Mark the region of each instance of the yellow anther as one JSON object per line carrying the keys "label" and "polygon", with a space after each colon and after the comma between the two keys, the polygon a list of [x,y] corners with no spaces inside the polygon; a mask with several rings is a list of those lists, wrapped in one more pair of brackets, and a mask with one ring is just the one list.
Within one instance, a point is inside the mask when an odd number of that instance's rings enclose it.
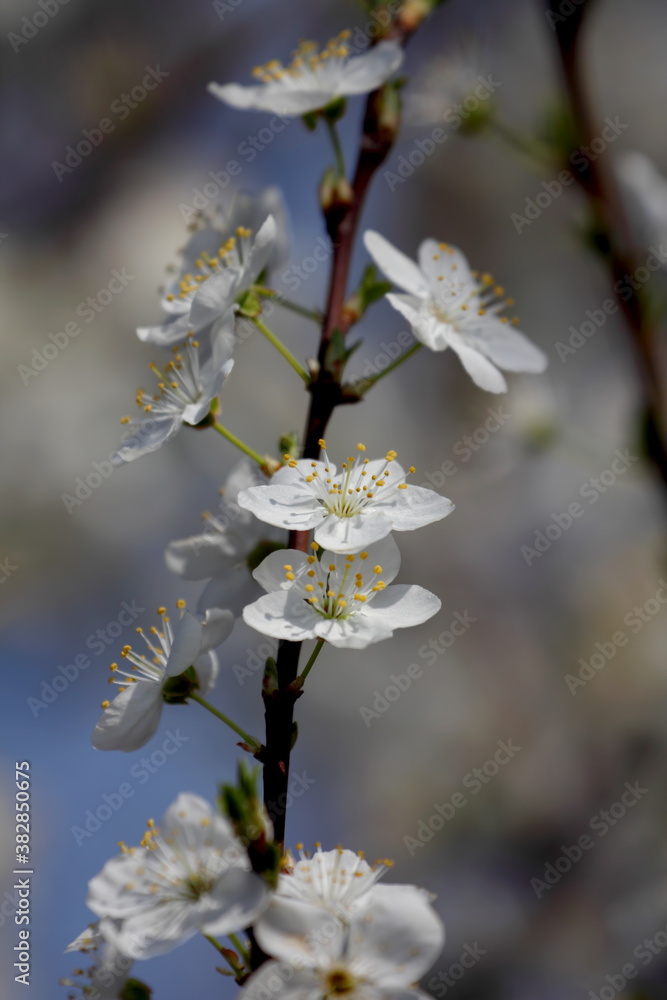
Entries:
{"label": "yellow anther", "polygon": [[176,602],[176,606],[179,610],[183,610],[186,606],[186,602],[182,599],[178,599]]}
{"label": "yellow anther", "polygon": [[315,557],[311,555],[307,557],[307,562],[312,565],[312,564],[316,562],[316,557]]}
{"label": "yellow anther", "polygon": [[412,474],[414,474],[416,470],[414,466],[410,466],[409,468],[409,472]]}
{"label": "yellow anther", "polygon": [[394,461],[397,456],[397,452],[394,450],[390,450],[385,457],[386,461],[389,462]]}
{"label": "yellow anther", "polygon": [[367,598],[366,597],[365,595],[361,594],[354,594],[354,599],[361,602],[365,602]]}
{"label": "yellow anther", "polygon": [[404,484],[398,484],[398,488],[401,489],[407,489],[407,484],[403,483]]}
{"label": "yellow anther", "polygon": [[513,325],[517,325],[519,321],[518,317],[514,316],[513,318],[512,316],[511,322]]}
{"label": "yellow anther", "polygon": [[313,592],[314,590],[314,588],[312,584],[308,584],[305,586],[305,590],[308,592]]}
{"label": "yellow anther", "polygon": [[347,601],[343,598],[338,598],[336,604],[340,607],[346,607],[347,605]]}
{"label": "yellow anther", "polygon": [[346,556],[346,560],[351,563],[354,561],[355,557],[353,554],[351,554]]}
{"label": "yellow anther", "polygon": [[318,551],[319,549],[319,544],[313,541],[314,542],[311,542],[311,549],[314,551]]}
{"label": "yellow anther", "polygon": [[290,572],[286,572],[286,579],[290,581],[294,581],[295,577],[294,573]]}
{"label": "yellow anther", "polygon": [[382,573],[382,568],[380,565],[376,565],[373,570],[374,574],[378,575]]}
{"label": "yellow anther", "polygon": [[318,442],[320,448],[325,449],[326,447],[326,443],[324,439],[319,439]]}
{"label": "yellow anther", "polygon": [[335,564],[334,563],[330,563],[329,566],[329,570],[330,572],[334,572],[336,568]]}
{"label": "yellow anther", "polygon": [[368,553],[364,551],[358,555],[361,560],[365,560],[368,556]]}
{"label": "yellow anther", "polygon": [[166,607],[162,606],[157,609],[157,613],[158,615],[162,615],[166,614]]}
{"label": "yellow anther", "polygon": [[283,569],[288,570],[292,570],[293,568],[294,567],[290,564],[284,564]]}
{"label": "yellow anther", "polygon": [[110,703],[108,700],[104,700],[101,704],[101,708],[105,710],[109,707]]}
{"label": "yellow anther", "polygon": [[364,444],[363,443],[359,443],[357,446],[357,450],[361,452],[365,452],[366,450],[366,448]]}
{"label": "yellow anther", "polygon": [[121,424],[125,424],[129,423],[131,418],[129,416],[125,416],[121,418],[120,422]]}
{"label": "yellow anther", "polygon": [[484,308],[480,308],[478,311],[478,315],[481,316],[485,315],[485,310]]}
{"label": "yellow anther", "polygon": [[504,293],[504,289],[502,286],[498,285],[493,290],[495,295],[501,297]]}
{"label": "yellow anther", "polygon": [[117,663],[112,663],[110,667],[110,670],[113,672],[117,670],[119,668],[118,667]]}

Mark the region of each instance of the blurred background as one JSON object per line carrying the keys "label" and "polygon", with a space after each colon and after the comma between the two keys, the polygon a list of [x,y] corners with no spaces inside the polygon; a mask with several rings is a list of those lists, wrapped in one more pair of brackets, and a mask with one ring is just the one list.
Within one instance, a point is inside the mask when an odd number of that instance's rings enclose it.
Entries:
{"label": "blurred background", "polygon": [[[474,267],[492,272],[514,298],[523,329],[551,358],[545,376],[509,376],[509,394],[495,398],[473,387],[453,355],[422,352],[375,389],[364,404],[337,412],[326,439],[333,457],[363,439],[371,456],[390,450],[457,505],[451,518],[397,539],[404,558],[400,580],[422,584],[443,598],[439,617],[362,652],[323,651],[297,709],[300,732],[293,769],[313,783],[289,808],[287,841],[346,846],[397,862],[388,878],[428,886],[447,928],[447,944],[424,987],[438,997],[522,1000],[616,996],[628,962],[639,971],[626,987],[637,996],[667,996],[667,865],[663,787],[667,752],[667,608],[656,596],[666,575],[664,498],[652,467],[639,459],[610,477],[616,450],[639,456],[639,401],[634,360],[618,313],[563,361],[557,350],[612,293],[608,275],[577,236],[586,206],[571,186],[519,232],[512,218],[557,174],[535,169],[490,130],[471,137],[445,125],[447,141],[398,184],[389,178],[452,107],[461,65],[496,80],[495,107],[515,129],[529,129],[542,120],[561,88],[553,35],[541,3],[525,0],[448,0],[409,44],[405,66],[407,116],[400,139],[375,181],[362,219],[413,257],[420,241],[431,235],[462,247]],[[266,137],[267,115],[231,111],[206,93],[208,80],[248,82],[252,66],[289,53],[300,38],[326,39],[369,18],[349,0],[70,2],[34,29],[35,2],[4,0],[1,9],[4,124],[0,210],[4,359],[0,381],[2,531],[3,721],[0,731],[0,972],[3,998],[24,995],[13,979],[13,761],[30,760],[33,797],[33,1000],[67,995],[57,982],[79,959],[61,952],[93,917],[85,906],[86,884],[123,840],[133,844],[182,789],[213,797],[219,780],[233,780],[238,752],[230,735],[195,705],[166,707],[157,737],[137,754],[99,753],[89,745],[111,663],[128,637],[108,638],[125,602],[141,609],[137,622],[149,627],[156,607],[182,597],[194,604],[201,588],[171,576],[162,555],[168,541],[195,533],[238,455],[221,437],[185,430],[163,450],[116,470],[69,512],[63,499],[116,449],[120,426],[156,352],[139,343],[133,329],[160,321],[158,289],[187,236],[183,208],[233,158],[244,167],[224,194],[280,185],[291,215],[290,268],[310,257],[324,234],[315,189],[331,157],[323,129],[310,134],[298,120]],[[640,149],[667,171],[666,6],[659,0],[597,0],[585,31],[586,70],[595,120],[628,123],[604,157]],[[308,399],[296,377],[256,335],[241,346],[223,397],[226,424],[261,451],[272,451],[280,433],[303,427]],[[237,988],[216,973],[210,945],[199,939],[135,969],[160,998],[233,996]],[[262,734],[261,673],[238,678],[264,640],[239,621],[219,653],[223,670],[210,700],[251,732]],[[382,302],[366,316],[352,370],[383,365],[403,329],[399,315]],[[298,356],[315,353],[316,331],[308,322],[276,310],[271,324]],[[68,171],[53,167],[107,116],[116,127]],[[168,75],[125,116],[109,109],[156,67]],[[575,501],[584,513],[537,555],[522,553]],[[323,305],[328,272],[325,263],[304,281],[295,297],[310,308]],[[127,781],[134,793],[88,836],[76,832]],[[88,323],[76,309],[90,297],[102,303],[114,270],[132,277]],[[340,130],[349,161],[355,149],[364,102],[353,98]],[[141,762],[178,729],[182,746],[144,778]],[[394,703],[385,690],[413,662],[423,671]],[[91,664],[54,693],[51,683],[83,654]],[[76,320],[82,331],[55,352],[44,347]],[[585,833],[594,845],[568,868],[567,853]],[[493,764],[500,740],[520,749],[503,765]],[[448,631],[458,615],[474,621],[454,641]],[[445,806],[457,791],[467,803],[454,811]],[[352,277],[368,262],[358,246]],[[646,791],[624,798],[626,782]],[[239,150],[262,145],[253,159]]]}

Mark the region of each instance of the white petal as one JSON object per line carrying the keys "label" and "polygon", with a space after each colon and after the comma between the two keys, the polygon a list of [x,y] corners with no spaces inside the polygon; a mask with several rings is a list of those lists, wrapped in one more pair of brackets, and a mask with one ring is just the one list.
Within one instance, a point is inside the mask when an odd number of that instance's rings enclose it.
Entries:
{"label": "white petal", "polygon": [[[401,562],[401,556],[399,548],[392,535],[388,533],[386,537],[370,546],[367,550],[367,558],[359,564],[356,560],[352,565],[355,571],[361,571],[366,581],[374,568],[377,564],[382,568],[381,579],[387,584],[391,583],[399,573]],[[321,558],[325,561],[329,559],[329,553],[325,552]]]}
{"label": "white petal", "polygon": [[243,619],[249,626],[268,636],[293,641],[301,641],[316,637],[315,627],[322,618],[311,609],[307,602],[290,591],[277,591],[264,595],[252,604],[245,607],[243,613]]}
{"label": "white petal", "polygon": [[230,571],[238,561],[240,556],[238,539],[228,533],[210,533],[170,542],[165,551],[165,563],[170,570],[186,580],[199,580],[208,579],[218,574]]}
{"label": "white petal", "polygon": [[320,480],[325,482],[327,478],[335,479],[337,469],[334,464],[321,461],[313,461],[305,459],[295,461],[294,467],[289,464],[280,467],[271,478],[271,485],[281,485],[298,484],[303,485],[306,477],[316,472]]}
{"label": "white petal", "polygon": [[268,264],[272,253],[277,231],[276,222],[272,215],[269,215],[255,236],[244,267],[242,278],[239,288],[243,290],[250,288],[256,281],[260,274],[264,271]]}
{"label": "white petal", "polygon": [[133,461],[142,456],[157,450],[165,443],[171,440],[180,429],[182,422],[179,417],[170,418],[154,419],[147,415],[138,427],[124,441],[112,458],[112,464],[117,465]]}
{"label": "white petal", "polygon": [[381,498],[378,502],[378,508],[384,511],[391,522],[392,530],[400,531],[411,530],[433,523],[449,515],[454,509],[454,504],[447,498],[427,488],[407,484],[407,488],[394,491],[385,506]]}
{"label": "white petal", "polygon": [[395,987],[408,986],[418,980],[431,966],[441,951],[445,938],[444,927],[429,902],[428,895],[421,889],[408,885],[376,885],[369,891],[364,908],[352,917],[348,958],[355,973],[365,975],[379,986]]}
{"label": "white petal", "polygon": [[262,965],[246,982],[238,995],[239,1000],[322,1000],[322,980],[314,970],[307,968],[295,968],[295,964],[270,961]]}
{"label": "white petal", "polygon": [[342,925],[326,908],[310,903],[280,897],[272,901],[254,929],[259,944],[266,953],[280,960],[291,963],[297,968],[304,966],[309,967],[326,966],[330,960],[339,957],[343,948],[344,934]]}
{"label": "white petal", "polygon": [[340,648],[362,649],[373,643],[391,638],[393,628],[379,617],[376,620],[360,612],[348,619],[320,619],[315,625],[316,637],[324,639],[333,646]]}
{"label": "white petal", "polygon": [[193,665],[202,648],[202,624],[186,610],[182,617],[174,626],[174,637],[165,668],[165,676],[170,677],[177,676],[183,673],[189,666]]}
{"label": "white petal", "polygon": [[140,341],[162,347],[168,347],[182,342],[191,329],[189,315],[189,306],[187,312],[157,326],[137,328],[137,335]]}
{"label": "white petal", "polygon": [[216,655],[212,650],[199,655],[194,664],[200,688],[199,692],[202,696],[206,697],[214,687],[219,673],[219,662]]}
{"label": "white petal", "polygon": [[368,252],[384,275],[394,284],[420,299],[427,299],[430,295],[428,282],[416,263],[401,252],[376,231],[369,230],[364,233],[363,242]]}
{"label": "white petal", "polygon": [[205,933],[216,937],[236,933],[254,922],[267,905],[269,898],[268,886],[261,877],[253,872],[235,868],[224,874],[212,889],[201,901],[206,903],[207,912],[203,916],[200,912],[198,927]]}
{"label": "white petal", "polygon": [[247,856],[240,842],[235,836],[230,823],[225,817],[214,811],[210,803],[195,793],[180,793],[167,809],[159,824],[159,828],[169,840],[175,854],[187,859],[188,854],[204,849],[207,843],[220,850],[229,870],[239,867],[247,870],[250,866]]}
{"label": "white petal", "polygon": [[323,510],[312,492],[305,484],[297,483],[291,485],[274,485],[255,487],[243,491],[239,494],[238,503],[242,508],[251,511],[256,517],[265,522],[289,530],[309,530],[322,520]]}
{"label": "white petal", "polygon": [[190,330],[196,331],[210,323],[228,311],[233,305],[241,272],[235,268],[229,267],[212,275],[200,284],[201,286],[194,296],[190,312]]}
{"label": "white petal", "polygon": [[255,570],[252,574],[254,578],[268,593],[289,588],[289,583],[286,579],[286,565],[291,565],[295,575],[300,570],[309,568],[306,554],[297,550],[283,549],[269,554]]}
{"label": "white petal", "polygon": [[[433,239],[427,239],[420,244],[418,255],[419,265],[422,272],[428,279],[431,291],[434,297],[438,299],[442,291],[442,284],[449,285],[453,283],[458,289],[459,285],[462,292],[478,288],[478,283],[472,274],[467,258],[459,249],[448,245],[444,250],[440,247],[439,242]],[[443,282],[438,281],[441,276],[446,280]]]}
{"label": "white petal", "polygon": [[158,728],[163,705],[161,684],[140,680],[130,684],[115,697],[98,722],[91,737],[92,746],[100,750],[119,750],[130,752],[138,749],[150,740]]}
{"label": "white petal", "polygon": [[123,953],[135,959],[147,959],[161,955],[184,943],[197,933],[197,929],[193,921],[194,917],[193,908],[184,901],[165,902],[160,907],[152,907],[139,914],[134,915],[124,920],[114,942]]}
{"label": "white petal", "polygon": [[210,83],[207,89],[212,95],[233,107],[243,110],[260,110],[280,115],[291,116],[302,115],[320,108],[331,102],[336,95],[333,89],[325,90],[314,88],[310,91],[302,90],[289,90],[280,85],[276,86],[265,85],[245,86],[233,83],[225,85]]}
{"label": "white petal", "polygon": [[462,333],[462,337],[471,347],[487,356],[495,365],[507,371],[540,373],[546,369],[548,362],[547,356],[522,333],[512,326],[502,323],[497,317],[489,317],[478,329],[471,331],[467,329]]}
{"label": "white petal", "polygon": [[441,607],[441,603],[438,597],[420,586],[399,584],[391,586],[376,594],[373,599],[366,604],[361,612],[374,626],[381,627],[398,628],[409,627],[421,624],[437,614]]}
{"label": "white petal", "polygon": [[338,553],[353,553],[358,552],[385,537],[391,532],[391,521],[384,513],[371,507],[366,511],[349,518],[340,518],[333,514],[327,515],[319,526],[315,528],[315,541],[323,547]]}
{"label": "white petal", "polygon": [[370,92],[378,88],[396,72],[403,62],[404,54],[401,44],[391,41],[383,41],[359,56],[349,59],[343,70],[342,79],[337,89],[337,93],[343,95],[352,95]]}
{"label": "white petal", "polygon": [[465,369],[477,385],[484,390],[495,393],[507,392],[507,384],[504,378],[497,368],[478,351],[471,347],[457,334],[449,334],[448,339],[451,347],[457,354]]}
{"label": "white petal", "polygon": [[218,608],[211,608],[206,611],[205,621],[202,631],[202,641],[201,648],[202,652],[206,652],[216,648],[227,638],[233,629],[234,621],[234,616],[231,611]]}
{"label": "white petal", "polygon": [[186,406],[183,412],[183,421],[193,426],[200,422],[209,412],[211,402],[219,393],[234,364],[233,358],[223,364],[221,369],[211,365],[212,370],[208,372],[202,371],[201,394],[200,399],[195,403]]}

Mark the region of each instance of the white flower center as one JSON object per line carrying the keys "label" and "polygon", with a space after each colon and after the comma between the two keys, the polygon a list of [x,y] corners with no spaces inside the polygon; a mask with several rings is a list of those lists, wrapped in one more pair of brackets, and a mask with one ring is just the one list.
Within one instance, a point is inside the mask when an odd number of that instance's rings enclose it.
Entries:
{"label": "white flower center", "polygon": [[314,41],[301,41],[293,54],[292,62],[285,67],[280,60],[273,60],[262,66],[258,66],[253,69],[253,75],[265,84],[280,84],[290,89],[295,84],[301,87],[314,84],[318,88],[323,82],[322,77],[332,78],[338,76],[350,53],[349,47],[344,44],[352,33],[347,29],[329,41],[321,52]]}
{"label": "white flower center", "polygon": [[[182,415],[186,407],[198,403],[202,397],[204,390],[201,382],[198,349],[200,344],[191,334],[182,345],[173,347],[174,358],[168,362],[163,373],[154,363],[149,366],[159,380],[157,393],[149,396],[142,388],[137,391],[136,404],[145,414],[150,414],[152,419],[171,419]],[[137,424],[129,417],[122,417],[121,424]]]}
{"label": "white flower center", "polygon": [[[311,607],[320,616],[327,619],[348,619],[354,616],[360,605],[372,600],[375,594],[384,589],[386,585],[381,579],[382,567],[378,565],[364,575],[361,568],[354,572],[353,567],[357,559],[361,567],[369,555],[366,551],[357,555],[331,556],[336,562],[328,562],[327,553],[320,562],[315,555],[310,555],[307,560],[308,568],[303,568],[295,574],[291,564],[285,564],[286,579],[296,591]],[[315,552],[320,548],[316,543],[311,543]]]}
{"label": "white flower center", "polygon": [[195,273],[187,272],[173,287],[176,294],[170,293],[166,297],[169,302],[177,299],[190,303],[201,286],[209,277],[230,268],[240,270],[248,255],[251,244],[252,229],[240,226],[236,230],[236,235],[231,237],[220,246],[216,256],[211,256],[204,250],[195,262]]}
{"label": "white flower center", "polygon": [[[391,473],[390,465],[395,460],[397,453],[391,450],[385,457],[386,466],[380,474],[369,474],[367,467],[370,460],[351,456],[335,474],[331,470],[324,450],[324,476],[319,474],[316,461],[311,463],[311,472],[303,477],[303,481],[309,486],[318,501],[327,512],[341,519],[355,517],[366,509],[384,499],[394,490],[407,488],[404,477],[400,479]],[[364,444],[359,444],[356,449],[361,453],[366,450]],[[288,463],[293,469],[298,467],[296,461],[292,460]],[[320,440],[320,445],[325,450],[325,443]],[[415,471],[414,467],[410,467],[410,474]]]}
{"label": "white flower center", "polygon": [[[121,652],[121,658],[131,664],[131,671],[119,667],[118,663],[111,663],[109,683],[120,685],[121,692],[130,684],[145,682],[162,685],[164,679],[166,666],[173,642],[174,635],[170,619],[166,613],[166,608],[160,607],[157,612],[162,620],[162,629],[152,626],[150,631],[153,638],[149,639],[140,626],[136,630],[152,654],[152,658],[134,651],[130,645],[126,643]],[[185,608],[185,603],[179,600],[176,605],[182,613]],[[110,703],[104,700],[101,707],[106,710]]]}

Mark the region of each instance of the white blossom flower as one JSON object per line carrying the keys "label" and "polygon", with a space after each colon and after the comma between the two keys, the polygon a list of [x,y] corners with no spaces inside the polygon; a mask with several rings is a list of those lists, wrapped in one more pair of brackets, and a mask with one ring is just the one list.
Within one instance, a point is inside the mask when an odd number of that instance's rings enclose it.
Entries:
{"label": "white blossom flower", "polygon": [[[350,457],[339,470],[329,460],[324,450],[324,461],[297,460],[291,459],[273,475],[269,485],[254,487],[241,491],[238,498],[239,505],[267,523],[290,530],[315,530],[315,541],[333,552],[354,553],[394,531],[413,530],[441,519],[451,513],[454,507],[451,501],[428,489],[406,484],[406,474],[396,460],[396,452],[390,451],[385,458],[370,461],[361,457],[366,447],[359,443],[357,459]],[[321,439],[320,446],[325,450],[325,442]]]}
{"label": "white blossom flower", "polygon": [[122,853],[111,859],[89,883],[87,904],[96,915],[121,919],[120,928],[111,935],[112,944],[131,957],[144,959],[165,953],[195,935],[198,931],[214,936],[234,933],[253,923],[268,902],[268,890],[265,882],[253,872],[243,845],[235,836],[227,819],[216,813],[205,800],[191,793],[181,793],[168,809],[158,827],[151,821],[139,847],[126,848],[121,842]]}
{"label": "white blossom flower", "polygon": [[140,328],[136,331],[140,340],[163,346],[173,345],[189,334],[198,334],[204,330],[208,338],[221,339],[220,326],[225,330],[229,327],[224,322],[234,305],[237,296],[251,287],[266,269],[273,255],[277,237],[277,226],[273,215],[268,215],[255,235],[250,227],[239,225],[225,241],[216,227],[207,227],[193,234],[185,249],[183,261],[179,274],[167,288],[161,304],[170,318],[156,327]]}
{"label": "white blossom flower", "polygon": [[[294,901],[311,906],[315,905],[326,909],[343,923],[348,923],[353,913],[365,905],[372,903],[372,891],[377,881],[391,865],[390,860],[379,861],[371,867],[364,859],[362,853],[356,854],[340,847],[324,853],[318,843],[312,857],[298,844],[299,860],[295,861],[291,853],[287,852],[276,890],[265,913],[255,925],[263,939],[265,930],[267,944],[279,918],[276,914],[286,901],[289,909]],[[268,953],[273,954],[269,946]]]}
{"label": "white blossom flower", "polygon": [[340,923],[324,908],[295,900],[285,900],[280,908],[268,911],[257,926],[258,942],[276,961],[268,962],[250,977],[240,995],[243,1000],[264,1000],[268,995],[280,1000],[314,1000],[343,995],[350,1000],[425,1000],[426,996],[415,984],[432,965],[444,942],[444,927],[430,904],[427,894],[413,886],[377,886],[373,891],[373,904],[352,912],[347,924]]}
{"label": "white blossom flower", "polygon": [[92,964],[84,969],[80,967],[72,971],[73,979],[61,980],[61,984],[81,989],[81,1000],[88,997],[92,1000],[119,1000],[134,960],[125,955],[107,939],[107,934],[118,930],[121,921],[113,921],[109,918],[105,918],[88,926],[66,949],[66,952],[79,952],[92,957]]}
{"label": "white blossom flower", "polygon": [[[392,537],[388,536],[357,555],[344,555],[324,550],[320,558],[290,549],[270,554],[253,573],[254,577],[268,593],[244,609],[243,618],[248,625],[267,636],[294,641],[321,638],[339,648],[364,648],[368,645],[391,637],[394,629],[422,624],[440,610],[441,602],[435,595],[416,585],[387,586],[395,579],[400,567],[400,553]],[[320,548],[313,543],[314,551]]]}
{"label": "white blossom flower", "polygon": [[615,170],[620,185],[623,202],[635,242],[638,247],[647,248],[653,241],[667,241],[667,180],[658,170],[653,162],[645,155],[636,151],[627,151],[620,154],[615,161]]}
{"label": "white blossom flower", "polygon": [[105,700],[102,704],[104,711],[93,732],[91,740],[95,749],[133,751],[144,745],[157,731],[164,702],[164,686],[170,679],[183,673],[191,666],[195,667],[200,691],[204,696],[214,687],[219,668],[217,658],[213,651],[231,632],[234,622],[234,615],[228,610],[211,609],[202,623],[184,609],[184,602],[178,601],[182,616],[174,628],[164,607],[157,610],[162,619],[159,627],[152,626],[150,639],[140,627],[137,632],[145,642],[150,655],[137,654],[128,644],[122,648],[121,657],[131,668],[123,669],[113,662],[109,682],[120,685],[120,691],[112,701]]}
{"label": "white blossom flower", "polygon": [[398,250],[377,232],[367,231],[363,237],[366,249],[385,276],[408,294],[387,294],[389,303],[407,319],[416,338],[434,351],[453,349],[467,372],[479,387],[493,393],[506,392],[507,384],[499,369],[517,372],[542,372],[547,366],[547,356],[514,327],[516,316],[510,321],[500,314],[513,300],[503,298],[504,290],[495,284],[492,276],[471,271],[464,255],[458,249],[432,239],[425,240],[420,244],[417,264]]}
{"label": "white blossom flower", "polygon": [[284,533],[264,524],[237,504],[239,491],[269,481],[256,465],[243,457],[233,468],[221,493],[222,498],[217,515],[205,514],[205,529],[202,534],[171,542],[165,552],[165,561],[170,570],[186,580],[209,580],[196,606],[200,614],[213,607],[226,607],[239,616],[244,606],[257,598],[262,591],[252,576],[252,572],[267,554],[274,550],[286,547]]}
{"label": "white blossom flower", "polygon": [[150,395],[142,389],[138,390],[136,402],[143,415],[138,418],[123,417],[121,423],[129,426],[120,448],[111,459],[116,466],[133,460],[157,450],[176,435],[184,423],[194,426],[207,416],[212,402],[218,395],[233,366],[233,360],[229,358],[230,344],[226,342],[221,353],[215,352],[202,364],[199,354],[199,342],[191,336],[179,347],[174,347],[174,358],[164,366],[164,372],[152,363],[150,367],[159,380],[157,393]]}
{"label": "white blossom flower", "polygon": [[403,50],[397,42],[383,41],[357,56],[350,57],[350,48],[346,43],[350,35],[350,31],[343,31],[320,52],[315,42],[302,41],[293,54],[292,62],[286,67],[277,59],[255,68],[252,74],[261,82],[253,86],[245,86],[234,83],[223,85],[212,83],[208,86],[209,92],[224,102],[238,109],[253,109],[281,115],[296,116],[320,110],[339,98],[371,92],[387,81],[399,68],[403,60]]}

